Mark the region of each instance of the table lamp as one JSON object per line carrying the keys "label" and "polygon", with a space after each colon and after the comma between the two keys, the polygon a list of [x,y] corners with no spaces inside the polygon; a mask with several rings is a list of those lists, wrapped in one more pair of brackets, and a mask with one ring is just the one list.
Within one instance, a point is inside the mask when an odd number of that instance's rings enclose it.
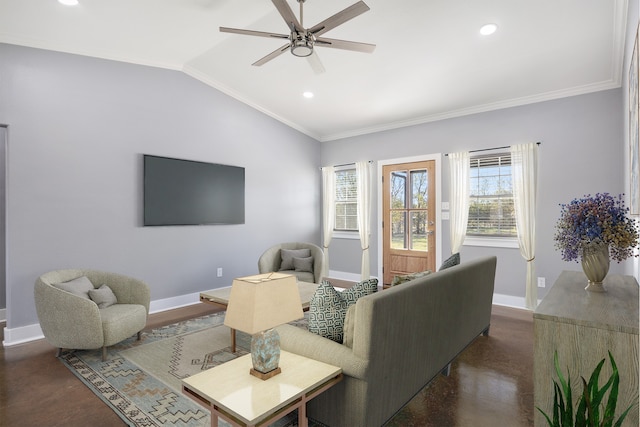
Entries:
{"label": "table lamp", "polygon": [[250,374],[265,380],[278,374],[282,371],[279,366],[280,352],[280,337],[274,327],[303,317],[302,305],[297,284],[297,279],[291,275],[279,273],[268,273],[234,279],[225,318],[224,324],[229,327],[252,335],[251,344],[251,354],[253,366],[250,370]]}

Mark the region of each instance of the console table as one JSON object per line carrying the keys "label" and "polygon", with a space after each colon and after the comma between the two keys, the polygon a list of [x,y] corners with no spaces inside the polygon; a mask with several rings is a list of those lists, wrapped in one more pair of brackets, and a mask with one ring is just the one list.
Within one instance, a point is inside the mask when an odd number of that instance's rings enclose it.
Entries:
{"label": "console table", "polygon": [[[632,276],[608,275],[604,282],[607,292],[599,293],[584,291],[588,280],[582,272],[564,271],[534,312],[534,404],[551,416],[553,405],[553,379],[557,380],[553,361],[554,351],[558,352],[559,365],[566,379],[568,370],[571,377],[574,404],[583,388],[580,377],[584,376],[587,381],[600,360],[606,359],[600,377],[602,386],[611,373],[608,351],[612,353],[620,374],[619,398],[615,416],[632,404],[636,405],[626,417],[623,426],[638,426],[638,409],[639,319],[638,314],[639,294],[637,281]],[[548,424],[536,408],[533,425],[542,427]]]}

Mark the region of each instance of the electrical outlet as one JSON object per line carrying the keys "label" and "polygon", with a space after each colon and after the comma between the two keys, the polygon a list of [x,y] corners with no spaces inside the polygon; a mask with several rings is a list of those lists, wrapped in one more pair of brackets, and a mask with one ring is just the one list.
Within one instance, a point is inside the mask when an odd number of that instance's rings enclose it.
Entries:
{"label": "electrical outlet", "polygon": [[538,277],[538,287],[541,288],[545,288],[545,278],[543,277]]}
{"label": "electrical outlet", "polygon": [[218,268],[217,269],[217,277],[222,277],[223,273],[223,269],[220,267]]}

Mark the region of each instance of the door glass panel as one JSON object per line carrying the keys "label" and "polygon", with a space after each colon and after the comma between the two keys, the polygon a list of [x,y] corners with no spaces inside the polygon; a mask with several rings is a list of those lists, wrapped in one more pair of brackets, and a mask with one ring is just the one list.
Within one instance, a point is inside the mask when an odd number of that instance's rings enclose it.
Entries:
{"label": "door glass panel", "polygon": [[411,208],[416,209],[425,209],[427,206],[428,175],[426,170],[418,170],[414,171],[411,171],[412,197],[411,198]]}
{"label": "door glass panel", "polygon": [[407,171],[396,171],[391,174],[391,183],[390,187],[391,195],[391,209],[401,209],[406,207],[407,176]]}
{"label": "door glass panel", "polygon": [[411,250],[428,251],[427,238],[427,210],[423,211],[415,211],[411,212]]}
{"label": "door glass panel", "polygon": [[396,249],[407,249],[407,244],[405,236],[406,224],[406,216],[404,211],[392,211],[391,214],[392,219],[391,234],[391,248]]}

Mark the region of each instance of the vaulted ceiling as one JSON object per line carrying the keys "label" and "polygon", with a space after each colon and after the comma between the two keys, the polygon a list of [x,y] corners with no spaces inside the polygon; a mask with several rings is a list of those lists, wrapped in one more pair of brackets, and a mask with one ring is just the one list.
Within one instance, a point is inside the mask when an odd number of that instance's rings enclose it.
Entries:
{"label": "vaulted ceiling", "polygon": [[[219,32],[220,26],[288,34],[286,23],[270,0],[81,0],[77,6],[63,6],[55,0],[0,0],[0,42],[179,70],[242,101],[320,141],[331,140],[457,116],[619,87],[624,74],[622,68],[626,27],[627,0],[472,0],[364,0],[371,10],[325,33],[326,37],[376,44],[376,49],[371,54],[319,47],[314,48],[326,71],[316,74],[306,58],[296,57],[287,52],[259,67],[251,64],[283,45],[283,40]],[[307,28],[354,4],[357,0],[305,0],[303,25]],[[480,27],[490,22],[499,25],[494,35],[481,36]],[[294,0],[286,0],[297,16],[300,5]],[[302,97],[305,91],[313,92],[313,98]]]}

